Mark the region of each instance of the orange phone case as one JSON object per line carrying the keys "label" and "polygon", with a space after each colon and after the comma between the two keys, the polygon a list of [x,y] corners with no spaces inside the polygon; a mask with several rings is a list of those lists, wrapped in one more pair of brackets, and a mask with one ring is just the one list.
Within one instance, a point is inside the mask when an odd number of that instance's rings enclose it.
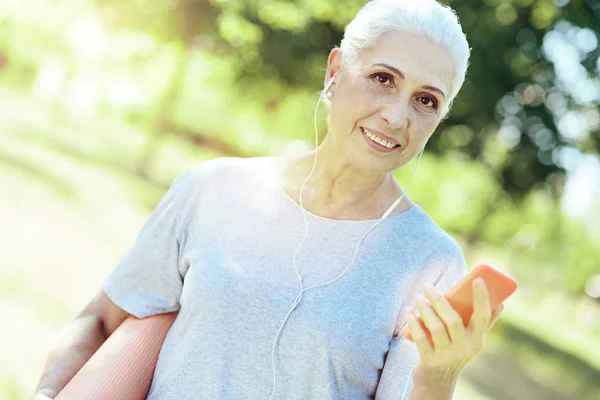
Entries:
{"label": "orange phone case", "polygon": [[[482,264],[474,268],[460,280],[451,288],[444,295],[452,307],[458,312],[462,319],[465,327],[468,326],[473,310],[473,295],[472,284],[475,278],[481,277],[486,284],[489,293],[490,307],[492,311],[514,292],[518,287],[518,282],[509,276],[499,271],[488,265]],[[418,320],[431,341],[431,336],[425,325],[423,320],[419,316]],[[414,341],[407,326],[404,335],[407,340]]]}

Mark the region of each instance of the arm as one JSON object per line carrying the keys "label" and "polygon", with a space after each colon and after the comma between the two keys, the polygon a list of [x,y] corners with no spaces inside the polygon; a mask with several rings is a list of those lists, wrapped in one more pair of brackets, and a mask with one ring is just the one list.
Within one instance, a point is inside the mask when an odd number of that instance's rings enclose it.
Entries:
{"label": "arm", "polygon": [[129,315],[111,301],[102,289],[78,316],[64,327],[57,338],[55,346],[50,351],[44,370],[36,388],[34,399],[54,398],[83,366],[106,340]]}
{"label": "arm", "polygon": [[411,395],[409,400],[452,400],[453,393],[454,393],[457,380],[457,377],[449,376],[447,380],[437,380],[433,383],[427,374],[418,367],[413,370],[413,385]]}
{"label": "arm", "polygon": [[419,364],[414,369],[415,388],[419,388],[418,392],[413,387],[413,394],[411,400],[446,399],[451,400],[459,374],[470,360],[480,353],[484,345],[486,334],[491,328],[503,309],[502,305],[498,306],[493,312],[490,310],[489,295],[485,282],[480,277],[473,281],[473,298],[474,311],[468,326],[464,328],[462,319],[445,298],[430,285],[425,287],[425,296],[430,304],[419,298],[416,305],[431,336],[430,340],[422,326],[418,323],[414,312],[410,312],[408,318],[408,324],[420,354]]}
{"label": "arm", "polygon": [[[180,268],[180,249],[178,240],[181,230],[178,221],[187,219],[188,199],[194,195],[190,188],[197,190],[202,174],[198,168],[178,176],[172,184],[144,225],[133,244],[119,265],[108,277],[100,291],[83,311],[61,331],[56,344],[49,354],[45,368],[36,389],[40,400],[55,397],[85,364],[104,342],[131,313],[139,318],[179,310],[179,300],[183,285],[184,268]],[[118,307],[111,298],[120,305]]]}
{"label": "arm", "polygon": [[444,248],[441,253],[435,253],[422,263],[428,267],[403,289],[405,301],[404,299],[394,330],[394,335],[386,359],[376,394],[376,400],[451,400],[456,382],[450,379],[442,379],[447,384],[439,385],[441,382],[432,378],[432,373],[424,371],[419,362],[421,358],[417,346],[403,337],[405,329],[408,323],[408,310],[412,308],[423,291],[424,287],[427,283],[433,284],[438,291],[445,292],[456,282],[468,272],[464,258],[457,245],[453,244],[450,249]]}

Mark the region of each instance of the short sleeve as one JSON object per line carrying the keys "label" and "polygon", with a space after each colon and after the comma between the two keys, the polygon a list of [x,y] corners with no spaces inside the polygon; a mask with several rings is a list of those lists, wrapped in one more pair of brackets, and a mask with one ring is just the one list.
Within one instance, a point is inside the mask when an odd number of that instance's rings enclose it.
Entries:
{"label": "short sleeve", "polygon": [[[401,329],[399,334],[391,340],[376,393],[375,400],[403,400],[402,395],[408,385],[404,400],[408,400],[412,391],[412,370],[419,360],[419,353],[413,342],[407,340],[403,335],[405,329]],[[436,251],[429,261],[429,266],[424,273],[415,280],[415,284],[408,290],[402,311],[405,312],[409,307],[413,307],[417,297],[421,293],[426,282],[433,284],[439,293],[444,293],[467,273],[466,263],[462,252],[456,243],[452,240],[449,247],[442,251]],[[405,316],[399,316],[398,324],[404,328]]]}
{"label": "short sleeve", "polygon": [[444,268],[441,274],[434,284],[435,287],[438,292],[444,294],[457,282],[468,273],[466,262],[462,252],[457,245],[457,247],[449,261],[446,268]]}
{"label": "short sleeve", "polygon": [[[391,341],[375,396],[375,400],[408,400],[412,391],[412,369],[417,363],[419,359],[419,354],[415,345],[403,337],[398,340],[395,339]],[[406,387],[406,391],[405,399],[401,399]]]}
{"label": "short sleeve", "polygon": [[187,172],[176,178],[146,222],[126,254],[115,270],[111,272],[104,282],[103,289],[108,296],[114,303],[127,312],[139,318],[178,310],[180,306],[179,301],[183,285],[183,278],[180,268],[180,222],[186,198],[185,192],[189,181]]}

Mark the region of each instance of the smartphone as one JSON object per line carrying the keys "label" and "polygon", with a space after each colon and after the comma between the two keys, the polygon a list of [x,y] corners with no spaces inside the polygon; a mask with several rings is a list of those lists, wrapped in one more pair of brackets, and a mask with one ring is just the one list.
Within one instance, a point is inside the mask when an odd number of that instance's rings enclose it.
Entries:
{"label": "smartphone", "polygon": [[[517,290],[518,286],[518,282],[509,276],[486,264],[482,264],[475,267],[444,294],[445,297],[453,308],[458,312],[462,319],[464,326],[468,326],[473,310],[473,293],[472,286],[474,279],[479,277],[483,279],[486,284],[489,293],[490,307],[492,311],[498,306],[507,298]],[[425,325],[423,320],[419,316],[418,320],[431,341],[431,336]],[[407,326],[403,334],[409,341],[414,341]]]}

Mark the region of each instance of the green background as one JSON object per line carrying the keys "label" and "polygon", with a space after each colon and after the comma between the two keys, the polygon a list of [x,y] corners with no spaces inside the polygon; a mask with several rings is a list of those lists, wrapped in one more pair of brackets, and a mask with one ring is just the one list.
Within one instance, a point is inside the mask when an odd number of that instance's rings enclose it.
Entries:
{"label": "green background", "polygon": [[[322,85],[327,55],[364,1],[284,0],[96,0],[0,0],[0,316],[0,399],[22,399],[31,396],[48,351],[59,329],[82,309],[120,259],[173,178],[201,161],[220,156],[283,155],[313,147],[312,112]],[[487,340],[485,350],[462,373],[455,398],[464,400],[493,399],[599,399],[600,395],[600,112],[599,48],[600,0],[459,0],[447,2],[457,11],[473,51],[467,79],[449,117],[432,137],[411,189],[411,197],[459,241],[471,267],[483,261],[517,277],[521,285]],[[395,175],[406,185],[410,166]],[[321,112],[320,131],[325,129]]]}

